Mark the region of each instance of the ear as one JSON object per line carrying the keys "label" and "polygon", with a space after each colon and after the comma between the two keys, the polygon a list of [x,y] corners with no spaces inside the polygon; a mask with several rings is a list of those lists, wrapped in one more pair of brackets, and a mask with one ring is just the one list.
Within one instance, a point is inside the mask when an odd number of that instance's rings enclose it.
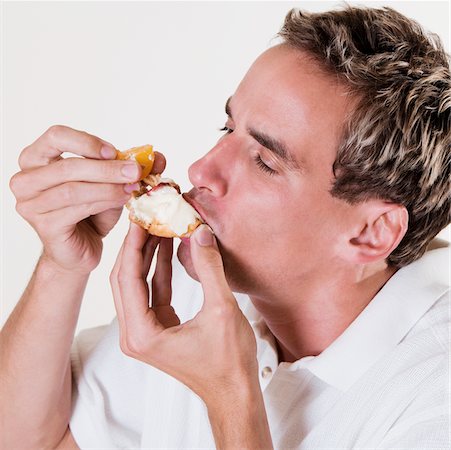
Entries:
{"label": "ear", "polygon": [[351,250],[350,256],[354,263],[365,264],[382,260],[385,260],[398,245],[406,233],[408,224],[408,214],[407,210],[404,206],[377,200],[373,200],[362,204],[363,219],[355,229],[354,236],[351,237],[348,243],[348,251]]}

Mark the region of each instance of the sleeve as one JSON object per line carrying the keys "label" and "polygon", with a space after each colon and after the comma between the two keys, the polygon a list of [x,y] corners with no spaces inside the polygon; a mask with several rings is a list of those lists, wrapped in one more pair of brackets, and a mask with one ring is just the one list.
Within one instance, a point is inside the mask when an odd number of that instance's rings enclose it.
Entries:
{"label": "sleeve", "polygon": [[119,335],[117,319],[108,326],[82,331],[74,342],[71,354],[73,377],[72,415],[70,422],[70,428],[75,440],[80,448],[126,448],[139,447],[140,437],[143,428],[144,406],[142,399],[147,386],[147,380],[152,377],[152,373],[155,369],[140,362],[124,355],[119,349]]}

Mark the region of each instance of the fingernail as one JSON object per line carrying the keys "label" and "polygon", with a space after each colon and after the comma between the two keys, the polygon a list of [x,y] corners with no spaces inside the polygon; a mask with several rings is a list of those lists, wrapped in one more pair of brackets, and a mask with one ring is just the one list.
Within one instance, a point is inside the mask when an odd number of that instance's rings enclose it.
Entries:
{"label": "fingernail", "polygon": [[140,187],[139,183],[135,183],[131,184],[126,184],[124,187],[124,191],[129,194],[133,192],[134,191],[139,191]]}
{"label": "fingernail", "polygon": [[121,168],[121,172],[123,176],[127,178],[132,180],[136,180],[138,176],[138,168],[136,164],[134,163],[129,163],[125,165]]}
{"label": "fingernail", "polygon": [[100,151],[101,155],[104,159],[115,159],[117,155],[117,151],[112,147],[108,145],[103,145]]}
{"label": "fingernail", "polygon": [[201,225],[198,229],[194,234],[197,243],[202,246],[213,246],[214,244],[214,237],[213,232],[209,226],[205,225]]}

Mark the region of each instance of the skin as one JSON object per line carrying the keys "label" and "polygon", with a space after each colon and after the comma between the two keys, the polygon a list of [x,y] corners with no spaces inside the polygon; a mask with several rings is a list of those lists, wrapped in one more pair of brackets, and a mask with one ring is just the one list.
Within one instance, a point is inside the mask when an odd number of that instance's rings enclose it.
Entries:
{"label": "skin", "polygon": [[[109,279],[119,320],[121,349],[127,355],[155,366],[182,381],[205,401],[217,448],[272,448],[272,443],[259,381],[255,339],[252,329],[238,307],[232,291],[247,292],[278,341],[279,361],[291,361],[306,355],[317,355],[347,327],[395,272],[384,261],[401,240],[407,228],[407,213],[404,207],[374,199],[354,206],[331,196],[332,168],[343,124],[354,104],[336,80],[323,74],[307,56],[281,45],[269,50],[257,59],[231,98],[228,132],[206,156],[194,164],[188,171],[194,188],[188,195],[215,233],[214,237],[206,226],[199,227],[189,241],[179,245],[178,257],[189,274],[202,283],[205,301],[199,314],[182,325],[171,305],[172,241],[153,237],[132,223]],[[98,138],[63,127],[53,128],[21,153],[21,171],[11,179],[11,187],[18,201],[17,209],[35,228],[43,243],[43,254],[27,290],[1,333],[2,404],[15,404],[23,412],[13,417],[2,411],[2,423],[8,431],[4,448],[25,447],[68,448],[77,447],[68,428],[71,388],[68,356],[84,288],[90,273],[100,260],[102,239],[117,221],[121,207],[126,201],[121,161],[106,161],[101,149],[106,143]],[[296,171],[251,137],[250,128],[283,141],[300,167]],[[59,162],[61,152],[68,151],[84,156],[83,161]],[[146,277],[158,245],[157,269],[149,287]],[[277,173],[271,175],[256,164],[256,156]],[[32,386],[27,381],[37,366],[42,367]],[[164,158],[158,156],[153,172],[164,169]],[[49,320],[56,324],[51,335],[46,331]],[[127,182],[139,180],[138,167]]]}

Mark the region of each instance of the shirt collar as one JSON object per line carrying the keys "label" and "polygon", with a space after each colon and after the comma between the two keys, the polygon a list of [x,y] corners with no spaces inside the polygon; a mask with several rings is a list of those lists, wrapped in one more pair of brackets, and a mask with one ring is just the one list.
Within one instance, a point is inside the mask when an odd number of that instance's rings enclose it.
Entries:
{"label": "shirt collar", "polygon": [[292,369],[304,367],[324,381],[342,391],[346,391],[380,358],[396,346],[426,312],[449,288],[449,253],[447,247],[429,251],[420,259],[397,271],[361,313],[337,339],[318,356],[300,359],[292,364]]}
{"label": "shirt collar", "polygon": [[281,363],[291,371],[307,369],[328,384],[342,391],[346,391],[380,358],[396,346],[434,303],[449,290],[449,249],[446,247],[430,250],[421,258],[396,272],[367,306],[339,337],[318,356],[308,356],[292,363]]}

